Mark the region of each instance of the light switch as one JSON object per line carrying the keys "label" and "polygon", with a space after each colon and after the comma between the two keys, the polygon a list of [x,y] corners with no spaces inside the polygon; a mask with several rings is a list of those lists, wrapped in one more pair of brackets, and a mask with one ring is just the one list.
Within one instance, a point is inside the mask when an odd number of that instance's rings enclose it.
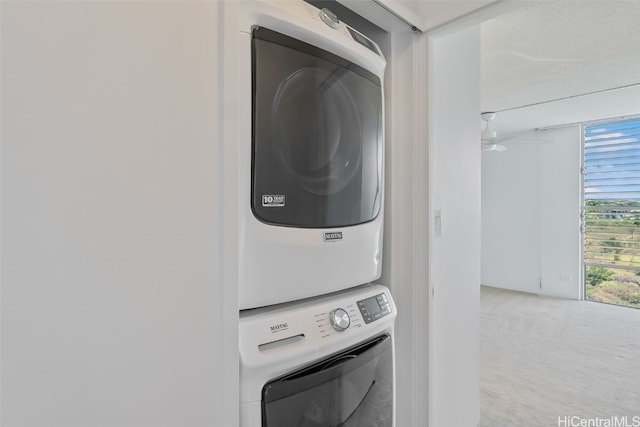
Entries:
{"label": "light switch", "polygon": [[434,213],[434,232],[435,236],[441,236],[442,234],[442,212],[440,209],[436,209]]}

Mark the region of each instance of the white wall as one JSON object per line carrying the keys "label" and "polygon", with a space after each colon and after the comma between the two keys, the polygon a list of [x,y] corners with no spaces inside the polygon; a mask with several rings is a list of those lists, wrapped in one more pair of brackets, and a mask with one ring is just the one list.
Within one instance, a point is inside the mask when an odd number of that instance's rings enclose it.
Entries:
{"label": "white wall", "polygon": [[482,152],[482,284],[530,292],[539,292],[541,244],[540,238],[539,171],[538,146],[534,144],[517,144],[513,143],[505,152]]}
{"label": "white wall", "polygon": [[503,152],[484,152],[482,156],[482,284],[498,287],[574,299],[580,298],[581,276],[580,226],[581,192],[580,166],[581,162],[581,126],[574,126],[524,134],[505,145],[509,148]]}
{"label": "white wall", "polygon": [[222,112],[230,91],[222,86],[224,39],[231,31],[224,26],[225,5],[217,2],[1,2],[2,62],[1,231],[2,387],[0,424],[4,427],[35,426],[93,427],[236,426],[237,409],[237,293],[222,282],[234,273],[223,270],[222,195],[224,154],[220,142],[234,131],[226,127]]}
{"label": "white wall", "polygon": [[[430,425],[436,427],[475,427],[479,421],[479,328],[480,238],[480,152],[478,137],[478,117],[480,110],[480,32],[478,26],[452,33],[429,37],[428,72],[430,158],[429,162],[431,237],[430,281],[433,292],[429,325],[430,341]],[[441,232],[437,231],[435,215],[441,211]]]}
{"label": "white wall", "polygon": [[387,57],[388,66],[385,78],[388,96],[386,100],[387,126],[386,130],[385,215],[384,246],[382,277],[379,281],[390,287],[398,309],[395,327],[396,361],[396,426],[426,426],[428,422],[428,387],[430,363],[428,356],[428,308],[427,216],[427,178],[426,113],[427,104],[426,93],[427,38],[406,31],[391,33],[391,55]]}

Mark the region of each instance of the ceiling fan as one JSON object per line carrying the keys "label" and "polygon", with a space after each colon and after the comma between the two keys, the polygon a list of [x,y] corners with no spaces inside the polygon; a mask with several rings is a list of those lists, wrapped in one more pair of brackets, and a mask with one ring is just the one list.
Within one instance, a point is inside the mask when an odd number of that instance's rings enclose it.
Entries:
{"label": "ceiling fan", "polygon": [[481,117],[486,123],[486,127],[482,130],[481,135],[481,143],[482,151],[497,151],[499,152],[507,150],[505,146],[497,143],[496,139],[497,137],[497,132],[489,128],[489,122],[496,118],[496,112],[481,112]]}

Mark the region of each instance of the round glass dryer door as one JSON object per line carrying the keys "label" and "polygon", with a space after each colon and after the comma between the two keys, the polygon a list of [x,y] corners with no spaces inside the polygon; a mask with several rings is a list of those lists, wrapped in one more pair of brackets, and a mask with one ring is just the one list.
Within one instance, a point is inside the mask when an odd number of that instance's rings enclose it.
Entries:
{"label": "round glass dryer door", "polygon": [[380,209],[382,185],[382,90],[379,78],[370,72],[331,53],[289,37],[264,28],[258,28],[253,31],[252,53],[253,81],[253,148],[252,171],[252,208],[255,216],[263,222],[284,226],[325,228],[354,225],[370,221],[376,217]]}

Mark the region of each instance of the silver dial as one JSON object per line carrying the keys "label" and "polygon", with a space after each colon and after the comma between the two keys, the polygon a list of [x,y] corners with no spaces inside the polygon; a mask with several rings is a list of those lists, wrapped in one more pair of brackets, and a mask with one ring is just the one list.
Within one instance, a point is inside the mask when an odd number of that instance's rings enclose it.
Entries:
{"label": "silver dial", "polygon": [[339,25],[339,20],[336,14],[331,11],[330,9],[324,8],[319,12],[319,15],[322,21],[327,25],[334,29],[337,29]]}
{"label": "silver dial", "polygon": [[330,313],[330,319],[332,327],[337,331],[341,332],[347,329],[350,325],[350,318],[348,314],[345,310],[341,308],[337,308]]}

